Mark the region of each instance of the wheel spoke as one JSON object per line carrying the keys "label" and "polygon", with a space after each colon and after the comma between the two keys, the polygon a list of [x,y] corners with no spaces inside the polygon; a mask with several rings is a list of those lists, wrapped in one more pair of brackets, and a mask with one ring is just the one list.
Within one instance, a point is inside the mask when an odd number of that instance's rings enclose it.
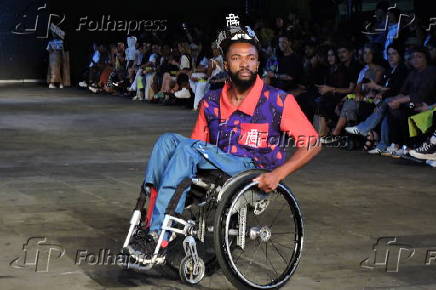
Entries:
{"label": "wheel spoke", "polygon": [[276,220],[280,215],[281,212],[286,204],[287,203],[283,203],[280,209],[280,210],[277,211],[276,215],[272,221],[270,227],[271,230]]}
{"label": "wheel spoke", "polygon": [[240,247],[241,252],[235,261],[235,265],[239,260],[239,259],[245,251],[241,248]]}
{"label": "wheel spoke", "polygon": [[286,266],[287,262],[285,258],[284,258],[282,254],[275,245],[272,239],[270,239],[270,241],[272,245],[276,250],[280,257],[281,257],[285,264]]}
{"label": "wheel spoke", "polygon": [[259,240],[257,247],[256,245],[251,261],[250,259],[250,264],[252,264],[257,253],[259,248],[260,248],[261,243]]}
{"label": "wheel spoke", "polygon": [[268,259],[267,248],[267,243],[265,243],[265,249],[264,251],[262,247],[261,246],[261,250],[264,252],[266,260],[271,266],[273,270],[277,276],[277,277],[279,276],[273,264],[269,258]]}
{"label": "wheel spoke", "polygon": [[[293,247],[289,245],[289,246],[281,244],[282,243],[274,242],[274,245],[280,246],[285,248],[293,250],[295,248]],[[269,240],[272,241],[272,239]],[[294,242],[296,242],[295,239]]]}

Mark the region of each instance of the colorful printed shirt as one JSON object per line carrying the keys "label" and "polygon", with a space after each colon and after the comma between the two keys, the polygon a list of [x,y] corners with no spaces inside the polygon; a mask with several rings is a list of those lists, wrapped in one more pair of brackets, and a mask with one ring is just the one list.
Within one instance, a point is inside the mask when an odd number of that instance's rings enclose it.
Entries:
{"label": "colorful printed shirt", "polygon": [[229,86],[227,82],[222,89],[211,91],[204,97],[201,103],[198,117],[190,138],[204,141],[218,146],[223,151],[237,156],[250,157],[259,168],[273,169],[283,164],[286,158],[286,148],[294,144],[289,140],[289,136],[293,138],[297,147],[312,146],[318,139],[318,134],[299,107],[293,95],[288,94],[283,91],[264,84],[258,76],[255,84],[239,106],[233,106],[227,94]]}

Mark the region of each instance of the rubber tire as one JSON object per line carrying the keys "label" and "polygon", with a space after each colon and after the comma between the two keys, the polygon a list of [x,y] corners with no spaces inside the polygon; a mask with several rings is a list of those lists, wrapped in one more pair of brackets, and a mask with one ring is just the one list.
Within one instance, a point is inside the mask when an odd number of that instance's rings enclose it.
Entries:
{"label": "rubber tire", "polygon": [[[252,179],[263,173],[268,172],[267,170],[259,169],[255,169],[244,172],[244,177],[236,181],[228,187],[218,203],[218,206],[215,214],[214,231],[214,246],[217,260],[224,274],[231,283],[238,289],[262,289],[252,287],[244,283],[232,269],[228,263],[225,251],[221,245],[225,243],[221,234],[221,221],[225,216],[224,212],[227,204],[234,194],[250,183]],[[301,213],[295,197],[291,196],[296,205],[296,209],[295,213],[296,217],[301,223],[297,224],[298,230],[301,236],[301,247],[297,252],[297,259],[295,267],[291,271],[289,276],[284,279],[286,280],[277,287],[271,287],[267,289],[278,289],[285,285],[298,267],[299,262],[301,255],[304,235],[303,228],[303,221]]]}

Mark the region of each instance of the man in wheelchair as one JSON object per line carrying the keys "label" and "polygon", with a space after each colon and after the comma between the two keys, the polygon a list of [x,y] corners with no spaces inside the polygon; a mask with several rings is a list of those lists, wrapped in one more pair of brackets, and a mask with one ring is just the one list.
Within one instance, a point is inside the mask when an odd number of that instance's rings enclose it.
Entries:
{"label": "man in wheelchair", "polygon": [[[231,26],[219,35],[217,42],[221,49],[225,60],[225,65],[229,78],[222,89],[209,91],[201,102],[197,120],[193,129],[191,138],[169,133],[160,136],[155,144],[146,168],[143,189],[150,197],[147,213],[147,229],[146,234],[134,236],[124,242],[129,254],[144,264],[151,263],[153,256],[156,260],[156,248],[159,243],[158,258],[164,255],[165,249],[171,240],[168,232],[160,238],[163,223],[170,203],[176,201],[175,212],[180,213],[184,210],[187,188],[182,192],[177,192],[178,185],[187,179],[194,179],[199,169],[218,169],[231,176],[252,168],[262,168],[270,171],[261,174],[254,179],[260,189],[266,192],[275,191],[279,182],[311,160],[320,150],[317,133],[300,109],[293,96],[283,91],[264,84],[258,75],[259,61],[258,41],[252,30],[248,27]],[[286,160],[285,144],[279,144],[285,134],[294,138],[296,150],[290,158]]]}

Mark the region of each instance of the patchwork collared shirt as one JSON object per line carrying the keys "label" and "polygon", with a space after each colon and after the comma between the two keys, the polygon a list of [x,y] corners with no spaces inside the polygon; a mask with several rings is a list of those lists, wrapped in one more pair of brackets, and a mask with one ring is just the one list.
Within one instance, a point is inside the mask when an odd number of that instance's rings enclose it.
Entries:
{"label": "patchwork collared shirt", "polygon": [[[297,147],[312,146],[318,139],[318,134],[299,107],[293,95],[267,85],[257,76],[255,83],[239,106],[233,106],[227,93],[230,87],[228,83],[221,89],[209,92],[203,99],[200,105],[199,114],[190,138],[204,141],[218,146],[223,151],[237,156],[250,157],[259,168],[273,169],[285,163],[286,148],[293,145]],[[290,142],[288,137],[292,137],[296,143]]]}

